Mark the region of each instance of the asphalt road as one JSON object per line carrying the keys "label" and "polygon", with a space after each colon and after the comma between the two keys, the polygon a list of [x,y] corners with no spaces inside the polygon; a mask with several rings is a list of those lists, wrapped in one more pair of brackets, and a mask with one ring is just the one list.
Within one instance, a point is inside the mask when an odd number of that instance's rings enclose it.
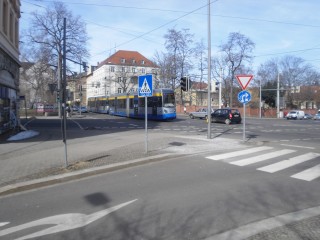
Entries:
{"label": "asphalt road", "polygon": [[[307,209],[313,213],[319,212],[320,198],[319,180],[307,181],[291,177],[294,173],[312,165],[299,166],[277,173],[268,173],[257,169],[267,164],[264,162],[246,166],[235,165],[230,162],[245,158],[241,157],[225,158],[219,160],[209,159],[214,157],[218,158],[221,154],[208,152],[204,154],[197,154],[126,169],[101,175],[54,186],[1,198],[0,207],[1,211],[0,222],[4,225],[0,231],[1,239],[34,239],[189,239],[246,239],[262,229],[266,230],[270,227],[281,226],[299,220],[309,219],[315,215],[306,214]],[[306,228],[295,234],[301,237],[311,232],[313,226],[306,224],[311,228]],[[259,159],[264,154],[268,153],[271,149],[266,149],[259,153],[250,153]],[[286,155],[292,157],[310,152],[305,149],[302,153],[292,152]],[[279,156],[272,159],[268,164],[277,162],[285,158]],[[231,231],[249,225],[249,229],[238,232]],[[274,217],[288,214],[287,219],[278,220]],[[269,219],[268,224],[260,222]],[[272,151],[282,151],[281,147]],[[268,239],[282,239],[277,237]]]}
{"label": "asphalt road", "polygon": [[[39,189],[15,194],[0,198],[0,239],[193,239],[222,239],[235,240],[248,239],[252,240],[263,239],[282,240],[319,239],[320,194],[319,161],[320,122],[308,120],[304,121],[289,121],[282,119],[246,119],[246,135],[251,137],[245,140],[245,145],[230,146],[226,148],[208,149],[201,153],[191,153],[189,145],[181,145],[171,148],[187,155],[162,161],[120,170]],[[143,131],[144,121],[101,115],[89,114],[85,117],[68,119],[68,138],[77,142],[89,139],[109,136],[120,131],[125,134],[134,131]],[[188,136],[206,135],[207,125],[203,120],[181,117],[173,122],[150,122],[148,131],[163,134],[167,132]],[[28,127],[47,132],[43,140],[48,146],[61,137],[58,120],[54,119],[39,120],[28,123]],[[243,129],[241,125],[212,124],[212,136],[217,139],[242,139]]]}

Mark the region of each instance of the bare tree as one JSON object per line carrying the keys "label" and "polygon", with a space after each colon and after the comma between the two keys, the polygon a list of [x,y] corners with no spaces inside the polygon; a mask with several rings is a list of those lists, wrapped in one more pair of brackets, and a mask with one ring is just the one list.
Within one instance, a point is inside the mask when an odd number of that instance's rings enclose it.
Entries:
{"label": "bare tree", "polygon": [[24,34],[29,44],[29,51],[38,48],[44,49],[47,55],[48,64],[51,64],[60,67],[60,71],[62,66],[64,31],[64,18],[66,18],[66,57],[74,61],[84,60],[89,55],[86,48],[86,44],[88,39],[85,27],[85,23],[81,21],[79,16],[75,17],[72,14],[66,7],[64,3],[60,2],[53,2],[52,7],[46,8],[45,12],[32,12],[32,21],[29,30]]}
{"label": "bare tree", "polygon": [[168,58],[172,61],[172,65],[170,68],[171,72],[171,76],[176,77],[172,79],[171,86],[174,90],[177,85],[176,79],[179,79],[188,73],[188,71],[192,68],[192,64],[190,63],[192,54],[192,49],[191,45],[193,42],[193,35],[189,33],[189,29],[183,29],[180,31],[173,29],[169,29],[167,34],[164,35],[165,40],[165,46],[168,52],[167,58]]}
{"label": "bare tree", "polygon": [[224,56],[223,56],[228,67],[228,73],[230,76],[229,82],[230,88],[230,107],[234,106],[233,105],[233,95],[234,77],[237,71],[246,63],[250,63],[253,58],[252,53],[254,49],[255,45],[249,38],[242,34],[237,32],[233,32],[229,34],[227,43],[220,45],[220,49]]}

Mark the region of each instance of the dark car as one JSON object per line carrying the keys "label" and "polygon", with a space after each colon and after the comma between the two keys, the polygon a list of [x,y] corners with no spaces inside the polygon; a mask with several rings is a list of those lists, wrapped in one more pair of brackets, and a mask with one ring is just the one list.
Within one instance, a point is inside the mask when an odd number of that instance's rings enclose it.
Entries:
{"label": "dark car", "polygon": [[240,112],[236,109],[232,109],[226,108],[224,109],[218,109],[214,111],[211,115],[211,122],[219,122],[227,124],[234,123],[240,124],[242,120]]}

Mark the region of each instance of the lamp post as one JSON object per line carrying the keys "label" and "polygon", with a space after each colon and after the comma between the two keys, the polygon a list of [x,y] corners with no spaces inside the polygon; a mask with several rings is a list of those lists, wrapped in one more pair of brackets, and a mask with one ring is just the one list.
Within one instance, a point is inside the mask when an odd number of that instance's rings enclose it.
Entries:
{"label": "lamp post", "polygon": [[278,72],[277,83],[277,118],[280,118],[280,75]]}
{"label": "lamp post", "polygon": [[208,110],[207,108],[208,129],[207,138],[210,139],[211,139],[211,93],[210,95],[211,91],[211,39],[210,14],[210,0],[208,0],[208,95],[207,104]]}

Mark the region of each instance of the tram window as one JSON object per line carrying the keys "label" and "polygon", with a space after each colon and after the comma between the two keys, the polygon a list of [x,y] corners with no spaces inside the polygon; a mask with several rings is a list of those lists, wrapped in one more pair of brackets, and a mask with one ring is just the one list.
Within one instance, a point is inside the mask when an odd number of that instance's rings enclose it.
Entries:
{"label": "tram window", "polygon": [[134,106],[134,100],[135,99],[131,98],[129,100],[129,107],[131,110]]}
{"label": "tram window", "polygon": [[140,107],[144,107],[145,105],[145,98],[139,98],[138,102],[139,101],[138,107],[139,106]]}
{"label": "tram window", "polygon": [[175,98],[173,92],[171,95],[171,93],[169,94],[165,94],[163,97],[163,101],[164,107],[174,107],[175,105]]}

